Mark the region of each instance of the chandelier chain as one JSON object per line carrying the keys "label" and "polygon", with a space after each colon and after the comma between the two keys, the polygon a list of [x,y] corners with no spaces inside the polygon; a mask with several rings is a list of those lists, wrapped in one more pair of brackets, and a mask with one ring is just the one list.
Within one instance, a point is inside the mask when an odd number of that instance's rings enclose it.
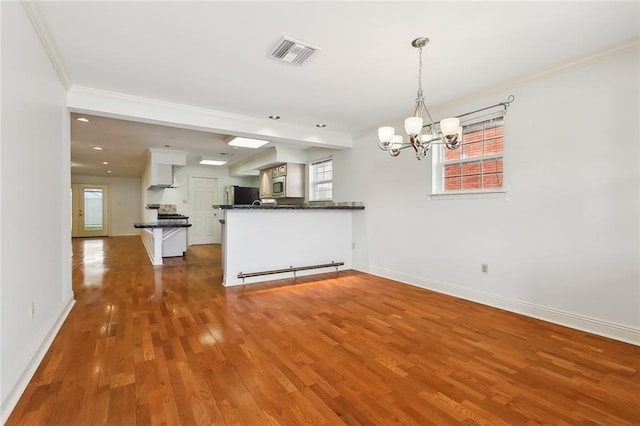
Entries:
{"label": "chandelier chain", "polygon": [[423,96],[422,83],[422,47],[420,47],[419,50],[419,57],[418,78],[418,98],[422,98]]}

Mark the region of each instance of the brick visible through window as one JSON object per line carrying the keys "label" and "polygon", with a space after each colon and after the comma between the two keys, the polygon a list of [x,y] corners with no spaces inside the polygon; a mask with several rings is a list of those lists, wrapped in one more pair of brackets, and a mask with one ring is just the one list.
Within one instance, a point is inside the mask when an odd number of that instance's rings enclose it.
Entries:
{"label": "brick visible through window", "polygon": [[434,179],[438,179],[434,186],[435,191],[440,193],[491,190],[501,189],[503,185],[503,150],[504,146],[503,133],[503,116],[495,119],[469,125],[463,127],[463,135],[462,144],[457,150],[450,150],[441,146],[442,153],[439,162],[434,162],[434,167],[442,168],[434,174]]}

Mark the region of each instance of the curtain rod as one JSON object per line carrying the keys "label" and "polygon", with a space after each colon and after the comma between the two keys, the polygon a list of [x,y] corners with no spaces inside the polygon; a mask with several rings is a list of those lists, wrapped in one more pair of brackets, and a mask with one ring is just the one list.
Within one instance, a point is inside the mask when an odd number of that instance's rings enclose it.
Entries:
{"label": "curtain rod", "polygon": [[[502,102],[486,107],[482,108],[466,113],[456,116],[456,118],[460,118],[493,108],[497,107],[502,106],[506,112],[509,106],[515,99],[514,95],[509,95],[506,101]],[[434,126],[440,123],[440,121],[430,124],[423,125],[423,128]]]}

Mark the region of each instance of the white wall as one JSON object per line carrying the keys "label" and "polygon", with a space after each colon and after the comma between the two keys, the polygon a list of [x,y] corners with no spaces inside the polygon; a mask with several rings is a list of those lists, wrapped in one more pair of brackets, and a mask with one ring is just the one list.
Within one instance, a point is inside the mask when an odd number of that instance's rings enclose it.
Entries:
{"label": "white wall", "polygon": [[[640,343],[639,204],[639,52],[635,51],[522,84],[507,91],[453,107],[448,111],[434,111],[435,118],[458,114],[505,100],[510,93],[516,96],[505,121],[505,183],[509,199],[452,199],[428,201],[431,184],[431,159],[419,161],[407,150],[396,159],[377,149],[377,136],[373,131],[356,139],[352,151],[334,151],[334,188],[336,201],[363,200],[367,208],[354,227],[355,246],[354,266],[365,271],[617,338]],[[481,263],[488,263],[489,274],[481,274]]]}
{"label": "white wall", "polygon": [[109,236],[138,235],[139,231],[132,226],[137,222],[142,222],[141,197],[142,197],[140,189],[141,182],[140,178],[107,177],[75,175],[71,177],[71,183],[77,183],[100,184],[109,185]]}
{"label": "white wall", "polygon": [[[73,302],[71,286],[69,124],[65,92],[20,2],[0,2],[1,18],[1,76],[2,82],[0,182],[0,236],[0,255],[2,266],[0,273],[0,286],[2,290],[0,332],[0,392],[1,400],[0,423],[5,421],[46,351]],[[32,317],[32,303],[36,311]]]}

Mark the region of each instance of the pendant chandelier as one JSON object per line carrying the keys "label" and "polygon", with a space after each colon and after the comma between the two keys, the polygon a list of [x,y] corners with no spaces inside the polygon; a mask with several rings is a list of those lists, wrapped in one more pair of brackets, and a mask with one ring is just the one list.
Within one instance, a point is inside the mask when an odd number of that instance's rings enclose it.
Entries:
{"label": "pendant chandelier", "polygon": [[456,150],[462,143],[462,128],[459,122],[461,117],[501,105],[505,110],[514,99],[511,95],[508,101],[455,117],[443,119],[435,124],[431,115],[425,104],[422,86],[422,49],[430,42],[429,38],[421,37],[412,40],[411,45],[419,50],[418,85],[418,89],[412,116],[408,117],[404,122],[405,131],[408,136],[408,142],[404,142],[402,135],[395,134],[395,128],[387,126],[378,128],[379,148],[389,152],[391,156],[397,157],[403,149],[413,147],[417,159],[421,160],[426,157],[432,144],[444,144],[449,150]]}

